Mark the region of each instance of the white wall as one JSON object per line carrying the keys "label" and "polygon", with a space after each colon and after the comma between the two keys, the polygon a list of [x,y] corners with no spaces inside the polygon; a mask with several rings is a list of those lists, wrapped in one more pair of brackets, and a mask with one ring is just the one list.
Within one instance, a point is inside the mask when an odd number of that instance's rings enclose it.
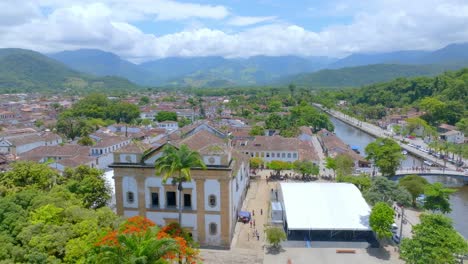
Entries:
{"label": "white wall", "polygon": [[[146,208],[150,209],[151,207],[151,196],[149,188],[152,187],[159,187],[159,208],[164,210],[166,202],[165,200],[166,198],[164,185],[162,183],[162,178],[160,177],[149,177],[145,179],[145,204]],[[191,182],[183,183],[182,185],[184,189],[187,188],[192,188],[192,210],[196,210],[197,208],[197,194],[195,181],[192,180]],[[167,183],[171,183],[172,178],[169,178],[167,182]],[[176,199],[178,200],[179,199],[178,195],[176,195]]]}
{"label": "white wall", "polygon": [[136,210],[132,211],[134,210],[125,210],[124,212],[124,216],[128,217],[129,218],[135,216],[137,216],[139,212]]}
{"label": "white wall", "polygon": [[136,163],[137,161],[136,154],[120,154],[119,157],[119,162],[126,163]]}
{"label": "white wall", "polygon": [[[259,157],[263,159],[265,162],[269,162],[274,160],[278,160],[288,162],[293,162],[299,159],[299,153],[295,151],[247,151],[247,150],[244,152],[249,152],[249,156],[257,157],[256,154],[257,152]],[[269,157],[267,157],[266,153],[269,153]],[[288,158],[288,154],[290,154],[290,158]],[[273,153],[275,154],[274,158],[272,154]],[[263,158],[261,155],[261,153],[263,153]],[[294,157],[294,154],[296,154],[296,157]],[[280,154],[278,158],[278,153]],[[283,154],[284,152],[284,156],[283,158]]]}
{"label": "white wall", "polygon": [[[122,187],[123,203],[124,207],[131,208],[138,208],[138,192],[136,179],[134,177],[124,176],[122,180]],[[131,204],[127,202],[127,192],[133,192],[134,194],[134,202],[132,203]]]}
{"label": "white wall", "polygon": [[[205,232],[206,244],[215,246],[221,244],[221,226],[220,215],[212,215],[206,214],[205,217]],[[211,235],[210,232],[210,223],[215,223],[217,226],[217,231],[215,235]]]}
{"label": "white wall", "polygon": [[[220,195],[220,184],[218,180],[212,179],[207,179],[204,184],[205,196],[204,200],[205,202],[205,211],[220,211],[220,202],[221,204]],[[213,208],[209,204],[209,196],[211,195],[215,195],[216,197],[216,204]]]}
{"label": "white wall", "polygon": [[[164,218],[178,219],[178,214],[177,212],[171,213],[173,212],[147,212],[146,214],[147,218],[156,223],[157,224],[162,226],[167,224],[164,220]],[[182,216],[182,226],[185,227],[190,227],[194,229],[196,229],[197,225],[197,215],[195,214],[189,214],[183,213]]]}
{"label": "white wall", "polygon": [[112,152],[109,153],[105,154],[104,154],[97,157],[98,159],[98,163],[97,167],[100,169],[108,169],[108,166],[114,162],[114,156]]}

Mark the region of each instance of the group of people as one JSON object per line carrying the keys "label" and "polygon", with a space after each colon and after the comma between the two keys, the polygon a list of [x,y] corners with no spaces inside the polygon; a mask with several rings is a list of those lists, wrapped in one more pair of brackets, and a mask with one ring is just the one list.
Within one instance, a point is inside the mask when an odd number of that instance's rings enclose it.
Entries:
{"label": "group of people", "polygon": [[423,167],[414,166],[411,168],[410,169],[414,171],[426,172],[430,172],[431,170],[431,168]]}
{"label": "group of people", "polygon": [[[256,211],[252,210],[252,217],[250,221],[250,227],[252,230],[252,239],[254,239],[256,238],[258,242],[260,239],[260,235],[257,229],[256,228],[256,223],[254,218],[255,214],[255,212]],[[248,235],[248,241],[250,240],[251,232],[249,231],[247,235]],[[260,215],[263,215],[263,209],[260,209]]]}

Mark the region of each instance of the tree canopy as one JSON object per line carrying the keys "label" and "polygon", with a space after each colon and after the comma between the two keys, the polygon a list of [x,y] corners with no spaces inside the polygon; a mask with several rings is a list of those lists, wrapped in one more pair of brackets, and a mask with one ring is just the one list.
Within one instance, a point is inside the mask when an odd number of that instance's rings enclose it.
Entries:
{"label": "tree canopy", "polygon": [[456,263],[456,255],[463,255],[468,254],[468,242],[452,227],[452,222],[449,218],[439,214],[424,214],[420,216],[421,222],[413,227],[413,234],[412,238],[404,238],[401,244],[400,252],[400,257],[408,263],[411,264],[419,264],[432,263],[437,264]]}
{"label": "tree canopy", "polygon": [[138,106],[130,103],[108,99],[104,94],[90,94],[77,102],[70,108],[60,113],[57,122],[57,131],[72,139],[81,136],[85,136],[97,129],[97,126],[109,123],[122,122],[129,123],[135,120],[139,117],[140,113]]}
{"label": "tree canopy", "polygon": [[393,201],[402,205],[407,206],[411,206],[411,194],[407,190],[402,187],[398,186],[398,184],[384,177],[373,177],[372,180],[371,185],[364,193],[364,197],[366,201],[372,205],[380,202],[384,202],[391,205]]}
{"label": "tree canopy", "polygon": [[277,160],[273,160],[267,164],[268,169],[274,170],[276,173],[276,175],[278,175],[282,172],[280,171],[286,170],[292,168],[292,166],[290,163],[283,161]]}
{"label": "tree canopy", "polygon": [[416,175],[409,175],[404,177],[399,180],[399,185],[406,189],[411,195],[412,196],[412,200],[413,206],[416,206],[416,198],[417,198],[422,194],[423,194],[425,189],[428,184],[428,181],[424,178],[420,176]]}
{"label": "tree canopy", "polygon": [[457,191],[456,190],[444,187],[442,183],[436,183],[430,184],[425,186],[424,195],[425,195],[424,202],[424,208],[433,211],[439,211],[443,213],[447,213],[451,212],[450,201],[450,195]]}
{"label": "tree canopy", "polygon": [[268,242],[269,243],[274,247],[278,247],[281,242],[286,240],[286,234],[282,228],[276,227],[269,227],[265,230],[266,234],[266,238]]}
{"label": "tree canopy", "polygon": [[177,114],[176,112],[166,111],[159,111],[156,115],[155,119],[159,122],[170,121],[177,121]]}
{"label": "tree canopy", "polygon": [[386,203],[382,202],[378,202],[373,206],[369,219],[370,225],[372,229],[376,234],[379,239],[388,238],[392,237],[391,226],[394,221],[394,210]]}
{"label": "tree canopy", "polygon": [[394,175],[401,162],[404,158],[404,156],[401,152],[401,148],[398,143],[391,139],[387,138],[378,138],[373,142],[372,142],[366,146],[365,151],[367,155],[366,159],[373,161],[375,165],[379,168],[383,176],[390,176]]}
{"label": "tree canopy", "polygon": [[310,175],[318,175],[320,170],[318,165],[315,164],[311,161],[306,161],[298,160],[293,163],[293,170],[296,172],[301,174],[303,178]]}

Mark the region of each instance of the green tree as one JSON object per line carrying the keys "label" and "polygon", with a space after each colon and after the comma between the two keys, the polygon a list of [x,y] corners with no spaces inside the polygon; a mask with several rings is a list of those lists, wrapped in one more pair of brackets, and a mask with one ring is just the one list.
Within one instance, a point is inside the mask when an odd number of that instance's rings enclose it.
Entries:
{"label": "green tree", "polygon": [[81,200],[82,198],[83,203],[86,208],[99,208],[105,206],[111,197],[111,190],[109,186],[108,186],[104,177],[104,171],[84,165],[81,165],[74,169],[68,168],[64,171],[64,177],[68,179],[68,181],[66,185],[69,191],[77,195]]}
{"label": "green tree", "polygon": [[429,133],[431,129],[429,125],[428,125],[426,121],[418,117],[411,117],[413,118],[408,118],[405,120],[407,124],[408,134],[412,134],[416,129],[421,129],[423,130],[423,134]]}
{"label": "green tree", "polygon": [[140,98],[139,105],[146,105],[150,103],[150,98],[147,96],[143,96]]}
{"label": "green tree", "polygon": [[457,128],[461,131],[466,135],[468,135],[468,117],[466,117],[461,119],[460,120],[460,121],[456,123]]}
{"label": "green tree", "polygon": [[394,210],[386,203],[382,202],[378,202],[373,206],[369,219],[370,225],[372,229],[376,234],[379,239],[388,238],[392,237],[391,226],[394,221]]}
{"label": "green tree", "polygon": [[286,234],[282,228],[276,227],[270,227],[265,230],[266,234],[266,238],[269,244],[270,243],[274,248],[278,248],[281,242],[286,240],[287,239]]}
{"label": "green tree", "polygon": [[384,202],[388,204],[392,204],[392,202],[396,202],[405,206],[411,206],[411,194],[407,190],[402,187],[398,186],[397,183],[390,180],[385,177],[373,177],[372,179],[371,186],[364,193],[364,197],[369,204],[373,205],[379,202]]}
{"label": "green tree", "polygon": [[334,160],[335,160],[336,168],[336,172],[338,176],[350,175],[352,172],[355,166],[354,161],[349,155],[345,154],[340,154],[336,156]]}
{"label": "green tree", "polygon": [[420,216],[421,222],[413,227],[413,234],[412,238],[407,238],[403,239],[400,249],[400,257],[409,264],[420,264],[431,263],[436,264],[457,263],[455,255],[468,255],[468,242],[452,227],[452,222],[449,218],[439,214],[424,214]]}
{"label": "green tree", "polygon": [[326,162],[325,165],[326,168],[329,169],[333,170],[335,178],[336,176],[336,174],[337,164],[335,159],[331,157],[327,157],[325,161]]}
{"label": "green tree", "polygon": [[274,100],[270,100],[268,103],[267,107],[267,111],[270,112],[277,112],[281,111],[282,103],[280,101]]}
{"label": "green tree", "polygon": [[420,176],[416,175],[408,175],[399,180],[399,185],[404,188],[411,194],[413,206],[416,206],[416,198],[423,194],[426,186],[427,186],[428,182],[426,179]]}
{"label": "green tree", "polygon": [[199,153],[195,151],[190,150],[187,145],[181,145],[179,149],[177,149],[173,146],[168,144],[164,147],[163,155],[155,161],[156,175],[161,176],[164,184],[170,177],[172,179],[172,183],[177,185],[179,200],[178,208],[179,210],[179,215],[178,219],[180,225],[182,222],[182,200],[183,182],[191,182],[191,168],[197,167],[200,168],[205,169],[206,167]]}
{"label": "green tree", "polygon": [[435,211],[439,211],[443,213],[447,213],[451,212],[450,201],[450,195],[457,191],[453,189],[445,188],[442,183],[433,183],[435,184],[430,184],[425,187],[424,194],[425,195],[424,202],[424,208],[428,210]]}
{"label": "green tree", "polygon": [[269,115],[265,121],[265,127],[268,129],[282,129],[283,127],[283,120],[281,116],[275,113],[273,113]]}
{"label": "green tree", "polygon": [[369,176],[365,174],[361,174],[363,175],[355,176],[338,176],[337,178],[337,182],[346,182],[354,184],[361,192],[365,192],[366,191],[370,188],[371,184],[371,180]]}
{"label": "green tree", "polygon": [[11,165],[11,170],[0,174],[0,186],[4,187],[4,192],[16,192],[26,188],[34,188],[42,190],[50,190],[53,186],[62,181],[62,177],[55,171],[51,168],[44,164],[40,164],[32,162],[24,161],[19,161],[21,162],[16,162]]}
{"label": "green tree", "polygon": [[387,138],[378,138],[377,140],[371,143],[366,146],[365,151],[367,155],[366,159],[373,161],[375,165],[379,168],[383,176],[390,176],[394,175],[401,162],[405,157],[401,152],[401,148],[398,143],[391,139]]}
{"label": "green tree", "polygon": [[251,158],[250,159],[250,168],[255,170],[261,168],[259,167],[263,164],[264,160],[258,157],[253,157]]}
{"label": "green tree", "polygon": [[77,143],[80,145],[85,146],[91,146],[95,144],[94,140],[90,137],[88,136],[84,136],[80,138]]}
{"label": "green tree", "polygon": [[281,171],[286,170],[291,168],[291,164],[290,163],[278,160],[273,160],[267,164],[268,169],[274,170],[275,171],[277,176],[279,176],[281,172]]}
{"label": "green tree", "polygon": [[307,176],[312,175],[318,175],[319,173],[319,168],[317,165],[310,161],[306,161],[298,160],[293,163],[293,167],[294,171],[300,174],[301,174],[303,179]]}
{"label": "green tree", "polygon": [[180,117],[178,120],[178,127],[181,128],[192,123],[193,122],[189,119],[184,117]]}
{"label": "green tree", "polygon": [[157,113],[156,117],[156,121],[160,122],[169,121],[177,121],[177,113],[168,111],[161,111]]}
{"label": "green tree", "polygon": [[249,131],[249,135],[252,136],[261,136],[265,135],[265,129],[261,126],[253,126],[251,130]]}

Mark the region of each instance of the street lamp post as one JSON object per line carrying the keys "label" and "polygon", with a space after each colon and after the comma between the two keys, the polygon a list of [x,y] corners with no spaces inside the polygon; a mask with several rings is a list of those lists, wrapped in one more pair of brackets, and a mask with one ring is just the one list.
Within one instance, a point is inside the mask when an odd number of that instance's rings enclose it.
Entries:
{"label": "street lamp post", "polygon": [[404,212],[404,208],[405,207],[401,206],[401,215],[400,230],[400,235],[399,237],[401,242],[402,237],[403,225]]}

